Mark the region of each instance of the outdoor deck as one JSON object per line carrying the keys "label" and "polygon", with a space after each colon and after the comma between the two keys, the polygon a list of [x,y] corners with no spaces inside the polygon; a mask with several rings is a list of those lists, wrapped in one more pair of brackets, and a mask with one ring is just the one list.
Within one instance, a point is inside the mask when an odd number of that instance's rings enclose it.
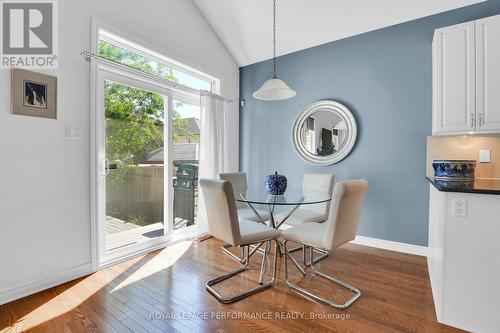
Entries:
{"label": "outdoor deck", "polygon": [[[144,226],[141,226],[118,219],[110,216],[106,216],[106,251],[110,251],[136,244],[144,242],[163,235],[164,231],[164,224],[160,222]],[[188,220],[179,218],[175,218],[174,229],[179,229],[187,225]]]}
{"label": "outdoor deck", "polygon": [[137,225],[132,223],[128,223],[122,220],[115,218],[111,216],[106,216],[106,236],[110,235],[133,229],[139,228],[141,227]]}

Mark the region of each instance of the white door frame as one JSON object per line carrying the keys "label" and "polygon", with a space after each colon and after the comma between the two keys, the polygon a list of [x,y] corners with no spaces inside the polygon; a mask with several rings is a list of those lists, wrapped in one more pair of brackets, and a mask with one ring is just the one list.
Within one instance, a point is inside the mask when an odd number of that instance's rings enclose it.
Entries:
{"label": "white door frame", "polygon": [[[173,92],[162,84],[153,80],[132,75],[121,69],[104,64],[96,64],[95,98],[93,130],[93,167],[94,199],[92,200],[95,204],[93,241],[94,251],[92,267],[94,271],[119,261],[125,260],[133,256],[149,251],[153,248],[163,247],[168,242],[173,230],[173,224],[169,222],[173,220],[173,210],[172,157],[171,153],[172,137],[171,133]],[[105,214],[106,210],[105,139],[104,81],[111,81],[138,88],[158,93],[166,97],[166,103],[164,141],[165,148],[164,176],[165,181],[164,192],[164,215],[165,235],[149,241],[114,251],[110,253],[105,253]]]}
{"label": "white door frame", "polygon": [[[119,67],[102,63],[92,61],[91,96],[92,100],[91,107],[91,157],[91,233],[92,267],[93,272],[103,268],[131,258],[166,246],[174,242],[195,236],[197,232],[197,225],[186,227],[173,231],[173,181],[172,174],[173,170],[172,139],[173,101],[176,100],[187,103],[198,104],[199,100],[194,96],[182,92],[176,91],[146,75],[142,77],[136,73],[131,73]],[[146,242],[114,251],[111,255],[105,253],[105,224],[106,201],[104,168],[105,154],[105,133],[104,122],[105,118],[104,105],[104,80],[108,80],[158,93],[166,97],[167,102],[164,136],[165,154],[164,161],[164,179],[166,180],[164,188],[164,211],[165,235]]]}
{"label": "white door frame", "polygon": [[[104,267],[100,261],[100,250],[99,241],[102,237],[99,223],[103,209],[99,207],[99,192],[100,186],[99,182],[100,172],[102,164],[100,160],[100,145],[104,144],[97,138],[103,137],[98,125],[104,114],[99,111],[103,107],[98,104],[98,94],[103,92],[102,87],[98,88],[98,72],[102,71],[128,77],[127,71],[114,66],[103,64],[91,59],[90,102],[90,145],[91,199],[90,207],[91,213],[91,255],[92,271],[94,272]],[[172,147],[172,135],[170,135],[172,126],[172,103],[174,99],[184,102],[199,105],[199,97],[181,91],[175,90],[147,76],[138,75],[134,73],[131,78],[134,82],[133,86],[142,87],[148,91],[152,87],[163,95],[168,97],[168,115],[167,122],[168,130],[164,142],[167,147]],[[93,18],[91,28],[91,50],[93,54],[99,54],[99,31],[104,30],[110,32],[115,37],[125,38],[135,43],[139,40],[104,24]],[[173,194],[172,163],[171,149],[166,149],[167,156],[169,162],[164,170],[170,170],[167,178],[165,198],[165,207],[171,206],[164,215],[167,221],[173,222]],[[170,243],[197,235],[197,224],[171,232],[162,242],[143,251],[146,252],[163,247]],[[212,82],[215,88],[214,92],[220,92],[220,81],[213,77],[195,70],[180,66],[183,71]],[[175,68],[177,62],[156,54],[152,57],[162,62],[166,62]],[[173,223],[165,223],[169,227],[173,227]],[[127,259],[129,257],[122,257],[120,261]],[[131,255],[139,255],[140,251]],[[152,56],[148,52],[147,57]],[[131,47],[127,45],[127,50]]]}

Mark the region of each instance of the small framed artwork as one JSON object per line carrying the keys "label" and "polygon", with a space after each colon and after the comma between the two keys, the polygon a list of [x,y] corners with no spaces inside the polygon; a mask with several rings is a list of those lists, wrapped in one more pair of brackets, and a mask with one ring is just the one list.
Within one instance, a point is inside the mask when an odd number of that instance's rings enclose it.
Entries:
{"label": "small framed artwork", "polygon": [[16,115],[21,115],[38,117],[56,119],[57,115],[57,77],[52,76],[36,72],[14,68],[12,71],[12,113]]}

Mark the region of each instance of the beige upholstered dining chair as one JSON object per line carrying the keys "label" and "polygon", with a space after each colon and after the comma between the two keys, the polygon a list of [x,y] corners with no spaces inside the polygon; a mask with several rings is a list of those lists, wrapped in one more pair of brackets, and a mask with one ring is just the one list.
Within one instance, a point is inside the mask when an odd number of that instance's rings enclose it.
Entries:
{"label": "beige upholstered dining chair", "polygon": [[[241,264],[240,268],[216,277],[206,282],[206,289],[216,297],[221,303],[229,303],[243,298],[273,285],[276,279],[277,254],[279,245],[277,241],[280,235],[280,231],[267,226],[263,224],[245,220],[239,220],[238,218],[233,189],[229,181],[210,179],[200,179],[200,187],[203,195],[210,233],[215,237],[232,246],[244,248],[243,253],[245,254]],[[261,267],[261,272],[258,286],[234,295],[224,296],[212,287],[222,281],[223,281],[247,270],[250,259],[253,253],[258,250],[263,243],[266,243],[266,253],[268,248],[267,242],[275,241],[274,258],[274,267],[271,281],[264,283],[263,269],[268,255],[264,255]],[[258,244],[253,248],[250,252],[250,245]]]}
{"label": "beige upholstered dining chair", "polygon": [[[329,210],[330,202],[326,202],[310,205],[303,205],[296,209],[293,213],[289,215],[289,212],[283,212],[275,215],[275,220],[279,223],[284,220],[284,224],[295,226],[310,222],[316,222],[318,223],[327,220]],[[333,174],[306,173],[303,177],[303,183],[302,187],[304,192],[311,191],[332,194],[334,180],[335,178]]]}
{"label": "beige upholstered dining chair", "polygon": [[[246,193],[248,185],[247,184],[247,178],[245,172],[237,172],[233,173],[219,173],[219,179],[229,181],[232,185],[234,192],[235,199],[239,197],[241,193]],[[240,202],[236,202],[236,205],[239,219],[243,220],[247,220],[259,222],[266,222],[269,218],[269,212],[260,209],[256,209],[258,213],[262,220],[244,203]]]}
{"label": "beige upholstered dining chair", "polygon": [[[354,292],[353,296],[343,304],[339,304],[315,294],[289,281],[286,256],[284,261],[285,281],[292,288],[299,292],[316,300],[338,308],[345,308],[351,305],[361,294],[360,290],[350,285],[335,278],[318,271],[314,265],[313,254],[313,249],[318,248],[328,251],[332,251],[342,245],[354,239],[356,235],[361,211],[368,184],[367,180],[355,180],[351,181],[345,181],[337,183],[334,189],[328,219],[325,223],[306,223],[289,229],[282,232],[285,252],[289,255],[287,248],[287,243],[290,242],[300,243],[309,249],[309,263],[305,262],[307,270],[309,268],[317,275],[340,285]],[[301,274],[305,275],[305,271],[301,270]]]}
{"label": "beige upholstered dining chair", "polygon": [[[258,222],[265,224],[265,222],[269,219],[270,215],[268,212],[254,207],[251,208],[244,203],[236,201],[237,212],[239,220],[244,220]],[[233,190],[235,199],[247,191],[247,178],[245,172],[236,172],[232,173],[219,173],[219,179],[228,181],[231,183]],[[226,243],[222,245],[222,250],[231,257],[239,262],[243,262],[244,256],[242,251],[239,257],[228,249],[232,246]],[[252,208],[256,210],[256,213],[252,211]]]}

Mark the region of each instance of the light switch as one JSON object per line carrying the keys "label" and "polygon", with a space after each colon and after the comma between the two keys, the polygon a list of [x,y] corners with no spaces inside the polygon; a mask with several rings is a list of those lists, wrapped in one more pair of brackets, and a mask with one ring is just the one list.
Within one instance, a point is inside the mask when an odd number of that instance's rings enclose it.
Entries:
{"label": "light switch", "polygon": [[66,124],[66,138],[70,139],[74,139],[77,140],[81,138],[81,129],[79,124]]}
{"label": "light switch", "polygon": [[467,215],[467,200],[465,199],[452,198],[452,213],[451,211],[452,216],[462,217],[466,217]]}
{"label": "light switch", "polygon": [[480,163],[490,163],[491,161],[491,154],[490,150],[480,150],[480,154],[479,152],[480,157],[479,159]]}

